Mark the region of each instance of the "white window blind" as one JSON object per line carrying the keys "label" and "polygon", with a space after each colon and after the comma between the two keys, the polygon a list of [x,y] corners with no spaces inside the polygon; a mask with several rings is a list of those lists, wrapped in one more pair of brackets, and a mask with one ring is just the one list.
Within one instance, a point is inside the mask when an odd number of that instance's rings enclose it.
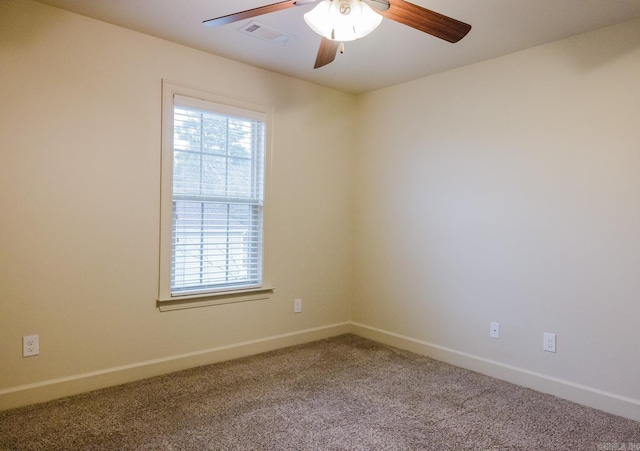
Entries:
{"label": "white window blind", "polygon": [[263,274],[263,229],[265,134],[265,114],[189,97],[173,95],[172,205],[170,291],[172,296],[247,289],[261,286]]}

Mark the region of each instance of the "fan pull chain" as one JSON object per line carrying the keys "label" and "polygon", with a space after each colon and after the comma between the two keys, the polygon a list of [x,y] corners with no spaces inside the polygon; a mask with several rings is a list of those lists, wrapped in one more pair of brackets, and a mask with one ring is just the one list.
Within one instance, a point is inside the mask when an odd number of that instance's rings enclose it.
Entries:
{"label": "fan pull chain", "polygon": [[341,54],[343,54],[345,50],[344,43],[345,42],[341,42],[340,44],[340,48],[339,49],[341,50],[339,50]]}

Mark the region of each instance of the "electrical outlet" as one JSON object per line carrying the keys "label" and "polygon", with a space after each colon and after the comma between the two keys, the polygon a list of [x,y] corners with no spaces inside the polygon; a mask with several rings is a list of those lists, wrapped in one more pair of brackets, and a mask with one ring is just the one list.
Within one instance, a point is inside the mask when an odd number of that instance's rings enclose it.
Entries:
{"label": "electrical outlet", "polygon": [[499,339],[500,338],[500,334],[499,323],[497,322],[491,322],[490,325],[490,337],[493,338]]}
{"label": "electrical outlet", "polygon": [[34,356],[39,354],[39,335],[30,335],[28,336],[23,336],[23,357]]}
{"label": "electrical outlet", "polygon": [[302,311],[302,299],[295,299],[294,304],[294,313],[301,313]]}
{"label": "electrical outlet", "polygon": [[548,352],[552,352],[555,353],[556,351],[556,334],[552,333],[546,333],[546,331],[543,335],[543,350]]}

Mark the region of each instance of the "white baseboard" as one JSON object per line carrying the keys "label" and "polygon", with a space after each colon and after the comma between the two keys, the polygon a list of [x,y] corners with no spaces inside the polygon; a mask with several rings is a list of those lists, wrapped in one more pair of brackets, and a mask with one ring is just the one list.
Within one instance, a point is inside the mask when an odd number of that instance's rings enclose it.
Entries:
{"label": "white baseboard", "polygon": [[640,400],[630,398],[495,361],[362,324],[350,322],[336,324],[279,335],[153,360],[14,387],[0,390],[0,411],[86,392],[204,365],[238,358],[348,333],[430,357],[438,360],[556,396],[581,404],[640,422]]}
{"label": "white baseboard", "polygon": [[455,350],[358,323],[351,322],[351,333],[375,341],[436,359],[456,366],[461,367],[542,392],[551,394],[574,402],[640,422],[640,400],[627,397],[535,372]]}
{"label": "white baseboard", "polygon": [[311,329],[257,339],[185,354],[158,359],[50,380],[0,390],[0,411],[37,403],[143,379],[185,369],[247,356],[343,334],[350,332],[350,323],[346,322]]}

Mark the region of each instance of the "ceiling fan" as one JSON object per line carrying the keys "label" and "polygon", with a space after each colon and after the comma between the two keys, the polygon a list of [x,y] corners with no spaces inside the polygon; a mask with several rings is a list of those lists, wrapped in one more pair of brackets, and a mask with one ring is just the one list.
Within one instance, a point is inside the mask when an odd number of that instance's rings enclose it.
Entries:
{"label": "ceiling fan", "polygon": [[[357,39],[365,36],[376,28],[384,17],[429,34],[452,43],[458,42],[471,30],[470,25],[403,0],[320,0],[319,4],[303,16],[305,20],[312,30],[321,35],[322,39],[314,67],[318,68],[327,65],[335,59],[338,49],[343,50],[343,42]],[[317,2],[319,0],[284,0],[279,2],[203,21],[204,25],[214,27],[301,5]]]}

